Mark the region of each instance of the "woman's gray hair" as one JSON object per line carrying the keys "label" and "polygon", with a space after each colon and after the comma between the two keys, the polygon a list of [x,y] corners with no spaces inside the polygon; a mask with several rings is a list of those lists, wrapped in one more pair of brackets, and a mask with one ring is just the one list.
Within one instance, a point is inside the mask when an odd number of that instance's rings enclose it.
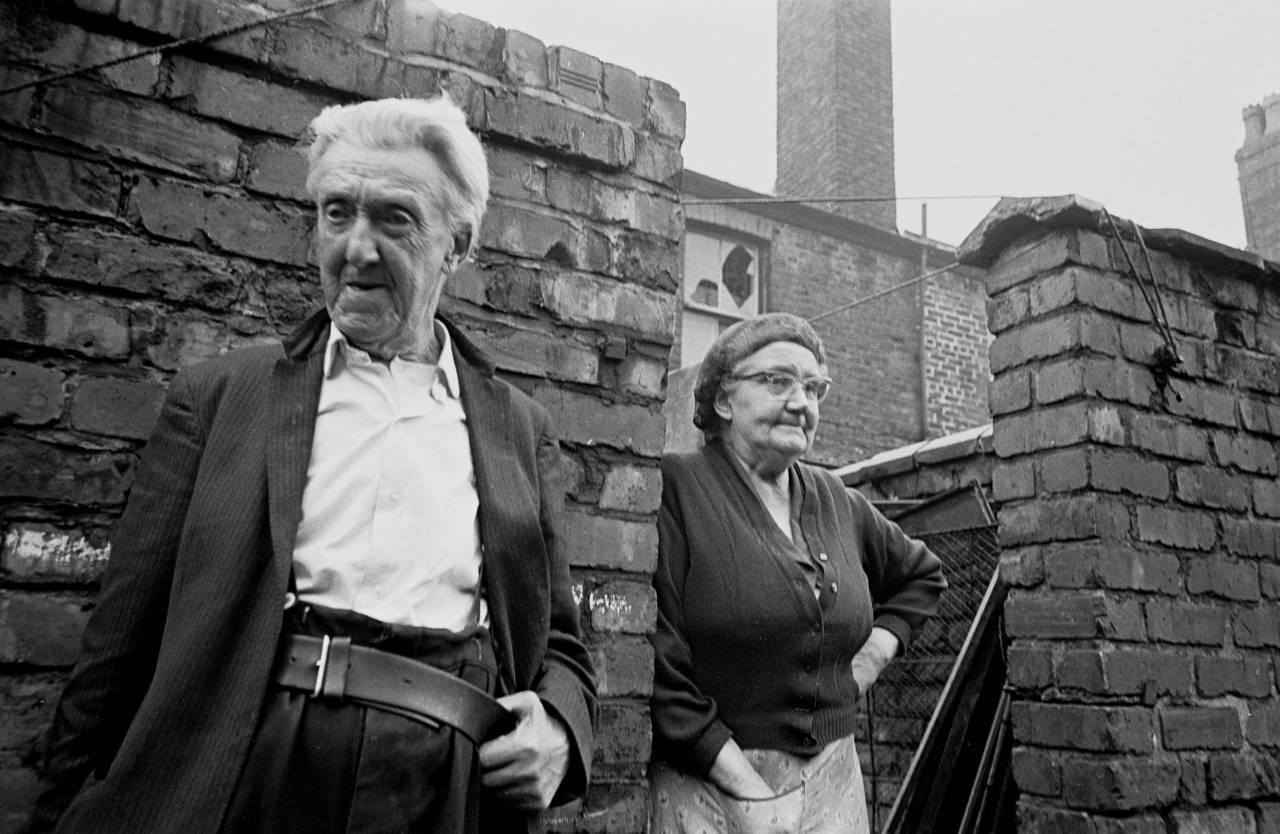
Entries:
{"label": "woman's gray hair", "polygon": [[694,390],[694,425],[702,431],[705,439],[710,440],[719,435],[722,421],[715,409],[715,400],[726,379],[740,361],[769,344],[777,342],[792,342],[810,350],[820,364],[826,365],[825,351],[821,340],[810,324],[795,314],[777,312],[764,314],[738,322],[726,329],[710,347],[701,364]]}
{"label": "woman's gray hair", "polygon": [[447,193],[443,195],[446,216],[453,234],[464,232],[468,234],[468,256],[476,250],[489,191],[489,173],[483,148],[478,138],[467,126],[465,113],[445,94],[432,99],[392,98],[326,107],[310,124],[307,135],[309,167],[306,190],[316,198],[314,177],[317,163],[332,144],[340,142],[371,149],[388,150],[422,148],[434,157],[445,176]]}

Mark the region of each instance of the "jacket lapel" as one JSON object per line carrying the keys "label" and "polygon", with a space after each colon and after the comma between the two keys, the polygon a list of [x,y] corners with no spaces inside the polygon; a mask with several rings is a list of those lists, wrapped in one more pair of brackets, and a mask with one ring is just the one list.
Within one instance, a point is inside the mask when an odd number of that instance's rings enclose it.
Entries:
{"label": "jacket lapel", "polygon": [[269,518],[272,544],[278,570],[286,574],[291,566],[298,525],[301,517],[301,501],[309,463],[321,384],[324,338],[328,331],[328,316],[322,311],[306,322],[285,344],[286,355],[278,361],[273,372],[268,433],[267,464]]}

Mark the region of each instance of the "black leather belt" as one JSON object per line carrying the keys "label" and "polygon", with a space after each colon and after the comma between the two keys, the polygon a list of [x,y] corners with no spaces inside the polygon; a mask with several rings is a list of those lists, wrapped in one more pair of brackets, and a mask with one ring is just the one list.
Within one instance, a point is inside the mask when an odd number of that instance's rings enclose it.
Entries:
{"label": "black leather belt", "polygon": [[516,717],[483,690],[453,675],[419,661],[371,648],[352,644],[350,638],[315,637],[297,634],[284,634],[277,657],[274,678],[277,685],[306,692],[317,698],[336,698],[395,713],[435,727],[442,723],[454,727],[476,745],[514,729]]}

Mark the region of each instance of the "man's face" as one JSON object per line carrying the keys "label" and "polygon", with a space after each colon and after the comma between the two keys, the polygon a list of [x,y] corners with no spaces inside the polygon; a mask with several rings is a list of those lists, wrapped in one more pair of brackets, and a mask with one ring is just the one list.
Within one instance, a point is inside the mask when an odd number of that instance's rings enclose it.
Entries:
{"label": "man's face", "polygon": [[446,223],[444,177],[434,157],[422,148],[371,149],[341,142],[333,144],[314,165],[311,176],[318,212],[315,239],[325,303],[335,325],[351,343],[384,360],[396,355],[429,358],[434,344],[433,319],[443,284],[458,262],[452,231]]}

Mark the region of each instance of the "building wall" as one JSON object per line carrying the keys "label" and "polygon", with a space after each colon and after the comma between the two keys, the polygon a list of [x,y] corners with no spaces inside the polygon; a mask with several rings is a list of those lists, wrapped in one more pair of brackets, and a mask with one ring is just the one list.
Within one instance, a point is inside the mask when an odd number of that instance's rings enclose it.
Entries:
{"label": "building wall", "polygon": [[[895,196],[890,0],[779,0],[777,19],[777,177],[775,191],[781,196]],[[896,203],[889,201],[831,204],[832,212],[887,229],[896,229]]]}
{"label": "building wall", "polygon": [[989,269],[993,442],[998,461],[993,477],[1002,545],[1001,574],[1011,587],[1004,611],[1019,832],[1276,832],[1280,826],[1280,703],[1276,663],[1280,644],[1280,272],[1245,254],[1177,232],[1146,235],[1180,364],[1165,376],[1152,360],[1162,340],[1096,205],[1070,197],[1001,202],[960,250],[964,260]]}
{"label": "building wall", "polygon": [[1261,104],[1245,108],[1243,115],[1246,129],[1245,142],[1236,154],[1246,231],[1247,247],[1253,252],[1274,260],[1280,260],[1280,92],[1266,98]]}
{"label": "building wall", "polygon": [[949,434],[983,424],[988,420],[987,392],[990,381],[988,354],[991,338],[986,326],[986,308],[981,277],[964,272],[956,272],[922,284],[924,393],[927,436],[934,437]]}
{"label": "building wall", "polygon": [[[324,14],[258,28],[192,50],[129,63],[0,98],[0,536],[0,831],[13,831],[33,799],[37,746],[70,665],[109,550],[107,536],[129,492],[137,457],[175,370],[240,345],[278,339],[320,302],[314,266],[307,261],[312,211],[301,188],[305,165],[293,144],[320,106],[359,98],[449,91],[487,144],[493,196],[479,258],[451,280],[444,306],[491,347],[503,375],[549,408],[562,435],[568,477],[566,546],[604,701],[591,795],[554,815],[555,830],[641,832],[645,824],[652,654],[646,638],[655,618],[650,578],[655,561],[664,379],[676,322],[681,217],[672,184],[680,174],[684,108],[673,88],[578,52],[422,3],[386,0],[340,6]],[[138,50],[148,44],[260,17],[257,3],[166,0],[61,3],[0,6],[0,86]]]}

